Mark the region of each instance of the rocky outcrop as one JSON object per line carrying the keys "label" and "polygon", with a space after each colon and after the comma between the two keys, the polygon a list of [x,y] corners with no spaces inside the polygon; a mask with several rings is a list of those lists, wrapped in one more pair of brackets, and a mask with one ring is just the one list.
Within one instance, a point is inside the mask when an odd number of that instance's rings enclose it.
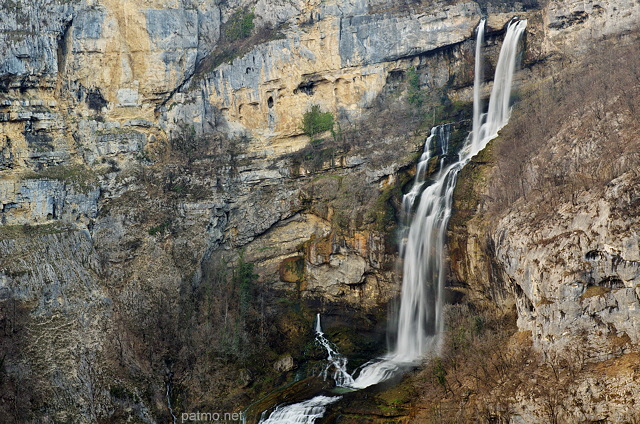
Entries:
{"label": "rocky outcrop", "polygon": [[478,22],[478,17],[481,13],[479,5],[473,2],[448,5],[438,5],[417,15],[400,16],[384,13],[349,17],[341,20],[339,36],[339,50],[342,67],[345,67],[387,62],[416,55],[462,42],[470,36]]}
{"label": "rocky outcrop", "polygon": [[20,182],[8,181],[0,185],[0,191],[2,198],[3,224],[7,225],[28,224],[34,224],[59,220],[70,222],[87,222],[96,217],[98,200],[100,193],[99,189],[93,188],[88,193],[83,193],[80,189],[59,180],[39,179],[28,179]]}
{"label": "rocky outcrop", "polygon": [[[547,218],[545,227],[528,230],[530,218],[525,218],[518,213],[510,214],[499,225],[497,258],[505,267],[505,271],[523,292],[518,298],[519,324],[523,329],[531,330],[536,344],[547,350],[565,351],[578,344],[584,344],[602,359],[638,344],[640,335],[640,299],[637,288],[640,274],[637,237],[626,229],[635,227],[632,212],[618,215],[614,211],[630,211],[634,201],[620,193],[629,193],[635,182],[631,175],[627,174],[612,181],[603,199],[585,193],[577,199],[573,205],[562,205],[555,217]],[[513,228],[518,228],[518,236],[513,234]],[[587,334],[599,336],[584,338]]]}

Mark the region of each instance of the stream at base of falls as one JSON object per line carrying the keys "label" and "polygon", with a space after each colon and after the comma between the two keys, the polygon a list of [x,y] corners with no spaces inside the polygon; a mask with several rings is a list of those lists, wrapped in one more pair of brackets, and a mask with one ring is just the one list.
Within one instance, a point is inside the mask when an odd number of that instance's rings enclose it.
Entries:
{"label": "stream at base of falls", "polygon": [[[477,28],[474,89],[473,128],[454,162],[447,163],[444,158],[449,152],[450,124],[434,127],[425,143],[424,151],[419,161],[413,186],[403,199],[403,213],[410,224],[404,232],[400,254],[403,259],[403,277],[395,347],[385,356],[373,360],[362,366],[356,378],[347,372],[347,360],[324,335],[318,313],[315,329],[316,342],[327,351],[327,362],[322,374],[325,379],[331,377],[337,386],[350,390],[360,390],[389,379],[407,369],[415,367],[431,354],[438,354],[444,329],[443,312],[443,294],[445,279],[445,235],[451,212],[453,193],[460,170],[496,136],[498,132],[508,121],[510,114],[510,99],[513,77],[519,52],[518,45],[527,24],[526,20],[512,20],[508,25],[497,63],[487,112],[483,114],[479,95],[482,82],[482,48],[485,22],[484,18]],[[340,400],[341,396],[319,395],[303,402],[278,406],[267,416],[264,412],[259,424],[292,424],[313,423],[324,414],[327,406]],[[436,175],[427,175],[428,164],[434,153],[441,157]]]}

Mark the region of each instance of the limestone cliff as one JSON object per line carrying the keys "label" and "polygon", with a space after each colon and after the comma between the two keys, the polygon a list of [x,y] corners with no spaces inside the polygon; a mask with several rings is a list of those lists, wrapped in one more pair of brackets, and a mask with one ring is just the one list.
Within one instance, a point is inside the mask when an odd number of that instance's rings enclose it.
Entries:
{"label": "limestone cliff", "polygon": [[[31,3],[3,0],[0,21],[0,239],[0,318],[4,325],[0,408],[13,422],[166,422],[173,412],[243,408],[264,393],[294,378],[292,369],[316,358],[307,345],[313,314],[322,310],[346,354],[370,355],[383,347],[384,307],[398,292],[396,232],[398,201],[429,127],[437,121],[459,121],[459,138],[464,134],[473,75],[473,32],[482,15],[489,15],[488,51],[497,51],[503,26],[516,14],[531,19],[521,83],[530,92],[604,37],[633,37],[640,13],[637,2],[576,1],[524,2],[396,2],[385,0],[314,1],[96,0],[40,0]],[[467,265],[454,268],[459,289],[477,304],[517,304],[520,330],[531,330],[538,349],[562,348],[557,337],[566,331],[591,330],[597,321],[610,340],[631,351],[638,340],[633,308],[637,301],[637,239],[621,210],[632,206],[633,174],[620,174],[606,190],[579,197],[563,213],[576,217],[571,225],[555,216],[539,227],[527,219],[527,204],[504,210],[496,227],[469,223],[466,235],[452,234],[454,258]],[[337,121],[332,133],[305,135],[300,122],[314,104]],[[568,327],[556,318],[560,313],[578,315],[578,303],[599,317]],[[570,148],[567,139],[550,139],[548,152]],[[589,346],[611,358],[601,343],[591,340]],[[602,287],[596,296],[585,296],[590,286]]]}

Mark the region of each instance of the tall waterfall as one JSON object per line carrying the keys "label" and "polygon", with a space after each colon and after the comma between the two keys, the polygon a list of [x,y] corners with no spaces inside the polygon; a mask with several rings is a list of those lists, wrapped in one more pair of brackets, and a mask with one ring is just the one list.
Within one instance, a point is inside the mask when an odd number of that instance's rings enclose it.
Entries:
{"label": "tall waterfall", "polygon": [[485,19],[482,19],[477,28],[477,32],[475,54],[475,68],[474,77],[473,100],[473,113],[472,134],[479,134],[482,121],[482,106],[480,92],[483,76],[483,62],[482,47],[484,43]]}
{"label": "tall waterfall", "polygon": [[[425,143],[424,151],[418,164],[413,187],[403,198],[403,215],[413,216],[410,225],[402,238],[406,239],[399,254],[404,258],[402,290],[395,347],[384,357],[372,360],[363,367],[355,381],[346,371],[346,363],[336,357],[335,352],[328,341],[326,346],[330,361],[335,364],[335,375],[342,385],[356,389],[361,389],[391,378],[404,368],[412,367],[427,355],[438,351],[444,327],[443,316],[443,292],[445,280],[445,233],[451,213],[453,193],[459,172],[473,156],[485,147],[488,143],[508,121],[510,114],[509,100],[518,51],[518,44],[527,24],[526,20],[510,22],[499,56],[487,113],[483,115],[480,100],[480,87],[482,83],[482,49],[485,19],[481,21],[477,31],[474,89],[473,128],[455,162],[448,164],[444,157],[448,153],[450,125],[434,127]],[[324,414],[327,405],[340,399],[340,397],[317,396],[307,401],[276,408],[269,418],[261,420],[262,424],[281,423],[312,423]],[[441,161],[433,182],[427,186],[427,172],[431,158],[431,152],[440,148]],[[319,315],[316,330],[317,340],[327,340],[321,332]]]}
{"label": "tall waterfall", "polygon": [[[445,277],[445,231],[451,212],[452,193],[455,187],[459,161],[447,166],[445,161],[449,148],[451,124],[433,127],[425,143],[424,151],[418,163],[414,183],[411,189],[403,198],[403,215],[405,220],[412,218],[400,252],[404,259],[401,298],[397,327],[397,341],[394,349],[383,358],[374,359],[365,365],[351,387],[361,389],[388,379],[396,374],[404,367],[410,367],[427,353],[438,349],[439,337],[444,327],[442,312],[442,293]],[[428,182],[428,168],[432,158],[431,152],[439,153],[440,159],[434,183],[425,187]],[[414,213],[416,200],[420,200]]]}
{"label": "tall waterfall", "polygon": [[[510,114],[509,103],[518,50],[518,43],[527,24],[526,20],[513,21],[509,23],[496,68],[493,87],[487,114],[481,114],[480,87],[482,80],[482,60],[481,47],[483,43],[485,21],[481,20],[478,28],[476,46],[476,64],[474,84],[474,106],[473,129],[460,152],[457,161],[447,166],[442,162],[434,182],[423,190],[406,238],[406,244],[401,251],[404,261],[402,291],[395,348],[386,356],[372,361],[361,370],[352,387],[360,389],[390,378],[401,368],[413,365],[427,354],[437,352],[444,326],[443,317],[443,292],[445,280],[445,233],[451,213],[453,193],[459,172],[473,156],[483,149],[490,140],[496,137],[498,132],[508,121]],[[423,174],[430,156],[423,154],[419,164],[413,189],[403,198],[403,210],[407,214],[425,183]],[[425,150],[428,150],[433,137],[440,136],[442,145],[447,145],[448,137],[443,127],[435,127],[426,142]]]}
{"label": "tall waterfall", "polygon": [[[491,94],[487,114],[478,118],[479,128],[474,127],[471,136],[471,140],[467,140],[467,145],[460,155],[460,160],[465,164],[473,156],[482,150],[490,140],[497,136],[499,130],[507,124],[510,116],[510,101],[512,85],[518,52],[518,44],[527,24],[526,20],[509,22],[507,32],[499,56],[494,78],[494,83]],[[474,83],[474,94],[478,89],[479,83],[477,79]],[[475,97],[474,99],[474,123],[476,122]],[[485,32],[478,30],[478,36],[482,36]],[[476,68],[476,78],[478,70]],[[484,20],[481,24],[483,27]]]}

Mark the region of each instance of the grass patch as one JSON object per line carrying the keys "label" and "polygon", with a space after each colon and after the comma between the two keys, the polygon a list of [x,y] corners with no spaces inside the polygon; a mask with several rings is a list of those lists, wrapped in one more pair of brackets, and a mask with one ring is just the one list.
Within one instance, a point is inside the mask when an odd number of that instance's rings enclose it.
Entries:
{"label": "grass patch", "polygon": [[161,235],[168,233],[171,225],[171,220],[167,220],[165,221],[159,225],[149,228],[148,233],[148,234],[152,236]]}
{"label": "grass patch", "polygon": [[593,297],[599,296],[603,297],[603,296],[611,291],[610,289],[605,287],[599,286],[589,286],[586,290],[580,297],[581,301],[582,300]]}
{"label": "grass patch", "polygon": [[410,67],[407,71],[407,76],[408,88],[407,99],[410,105],[420,108],[424,104],[425,100],[425,93],[421,90],[420,85],[420,76],[416,71],[415,67]]}
{"label": "grass patch", "polygon": [[250,36],[255,26],[254,22],[255,16],[254,12],[246,9],[241,9],[236,11],[223,26],[222,30],[227,39],[232,41],[244,39]]}
{"label": "grass patch", "polygon": [[98,181],[98,175],[92,170],[84,165],[59,165],[45,168],[39,171],[28,171],[22,175],[22,179],[27,180],[40,180],[45,179],[61,181],[66,184],[70,184],[76,189],[84,193],[86,193],[96,188]]}
{"label": "grass patch", "polygon": [[402,194],[399,185],[389,185],[383,189],[381,193],[376,200],[374,204],[374,208],[369,212],[369,216],[373,221],[375,230],[381,232],[387,232],[391,233],[396,227],[396,221],[395,210],[391,202],[394,197],[401,198]]}
{"label": "grass patch", "polygon": [[31,238],[44,235],[64,233],[70,231],[70,228],[66,225],[58,222],[37,225],[23,224],[25,225],[6,225],[0,226],[0,240],[7,240],[23,238]]}

